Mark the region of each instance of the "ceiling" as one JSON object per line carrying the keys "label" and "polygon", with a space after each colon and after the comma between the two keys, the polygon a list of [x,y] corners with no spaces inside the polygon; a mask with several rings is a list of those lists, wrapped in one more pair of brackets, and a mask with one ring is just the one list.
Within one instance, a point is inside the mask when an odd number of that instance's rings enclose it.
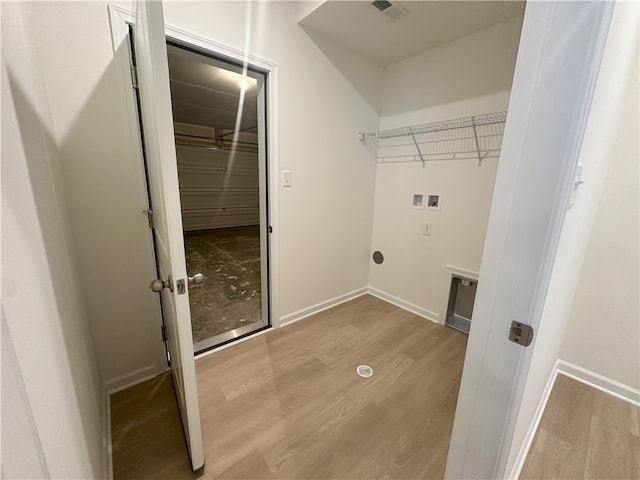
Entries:
{"label": "ceiling", "polygon": [[[235,130],[241,90],[242,73],[238,67],[229,65],[228,68],[223,68],[224,63],[172,46],[168,46],[168,59],[174,122],[178,122],[211,127],[218,129]],[[257,124],[257,79],[247,76],[242,114],[239,130],[254,129]]]}
{"label": "ceiling", "polygon": [[[391,2],[405,8],[409,13],[394,21],[390,20],[367,1],[326,1],[299,22],[303,27],[313,30],[360,54],[381,66],[385,66],[524,13],[524,1],[478,1],[419,1]],[[168,58],[174,121],[228,130],[235,130],[240,99],[242,74],[241,68],[173,46],[168,44]],[[257,124],[257,80],[247,75],[240,129],[254,132]]]}
{"label": "ceiling", "polygon": [[383,67],[397,62],[421,52],[483,29],[524,13],[525,1],[413,1],[395,2],[391,0],[392,4],[399,4],[410,12],[394,21],[390,20],[372,5],[370,1],[326,1],[299,22],[303,26],[327,37]]}

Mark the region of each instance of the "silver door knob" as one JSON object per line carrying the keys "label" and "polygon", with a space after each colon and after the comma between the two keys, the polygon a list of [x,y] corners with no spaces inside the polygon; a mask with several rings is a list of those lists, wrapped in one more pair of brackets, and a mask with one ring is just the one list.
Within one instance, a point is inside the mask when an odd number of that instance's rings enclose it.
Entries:
{"label": "silver door knob", "polygon": [[205,278],[204,274],[198,273],[193,276],[188,277],[188,282],[189,286],[202,284]]}
{"label": "silver door knob", "polygon": [[172,290],[173,292],[173,284],[171,276],[169,276],[167,280],[157,279],[153,280],[150,285],[150,289],[154,292],[159,293],[165,288],[169,288],[171,292]]}

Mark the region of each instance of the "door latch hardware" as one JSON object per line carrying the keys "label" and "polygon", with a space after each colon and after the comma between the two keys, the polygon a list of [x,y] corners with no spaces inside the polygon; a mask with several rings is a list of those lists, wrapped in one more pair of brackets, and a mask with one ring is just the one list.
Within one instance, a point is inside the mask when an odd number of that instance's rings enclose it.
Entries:
{"label": "door latch hardware", "polygon": [[154,292],[159,293],[165,288],[169,288],[172,293],[174,291],[173,282],[171,275],[170,274],[167,280],[163,280],[159,278],[152,281],[150,285],[150,289]]}
{"label": "door latch hardware", "polygon": [[162,340],[166,342],[168,339],[167,333],[167,329],[165,325],[163,325],[161,326]]}
{"label": "door latch hardware", "polygon": [[204,274],[198,273],[193,276],[189,276],[188,279],[188,284],[189,286],[202,284],[205,278]]}
{"label": "door latch hardware", "polygon": [[186,291],[185,279],[180,279],[176,281],[177,293],[179,295],[181,295],[185,293]]}
{"label": "door latch hardware", "polygon": [[509,340],[513,342],[521,345],[526,346],[530,345],[533,339],[533,329],[530,325],[515,321],[512,321],[511,326],[509,332]]}

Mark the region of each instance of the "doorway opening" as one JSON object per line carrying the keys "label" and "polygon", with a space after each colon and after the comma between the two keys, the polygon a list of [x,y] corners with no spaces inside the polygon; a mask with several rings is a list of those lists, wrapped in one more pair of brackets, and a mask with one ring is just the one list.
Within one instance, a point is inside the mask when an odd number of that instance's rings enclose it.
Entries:
{"label": "doorway opening", "polygon": [[192,280],[189,292],[194,353],[198,354],[270,327],[268,271],[267,157],[266,152],[266,74],[260,70],[201,51],[186,45],[167,41],[167,47],[182,219],[187,273]]}

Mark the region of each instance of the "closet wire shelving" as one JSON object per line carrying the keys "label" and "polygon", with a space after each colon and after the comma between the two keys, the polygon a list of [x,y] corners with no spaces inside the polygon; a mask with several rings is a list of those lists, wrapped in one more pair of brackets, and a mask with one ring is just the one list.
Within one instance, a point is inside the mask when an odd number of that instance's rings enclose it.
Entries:
{"label": "closet wire shelving", "polygon": [[419,125],[359,134],[359,138],[378,163],[408,162],[421,161],[424,168],[425,161],[440,160],[456,160],[477,159],[479,166],[484,159],[499,157],[507,114],[506,110],[502,111]]}

